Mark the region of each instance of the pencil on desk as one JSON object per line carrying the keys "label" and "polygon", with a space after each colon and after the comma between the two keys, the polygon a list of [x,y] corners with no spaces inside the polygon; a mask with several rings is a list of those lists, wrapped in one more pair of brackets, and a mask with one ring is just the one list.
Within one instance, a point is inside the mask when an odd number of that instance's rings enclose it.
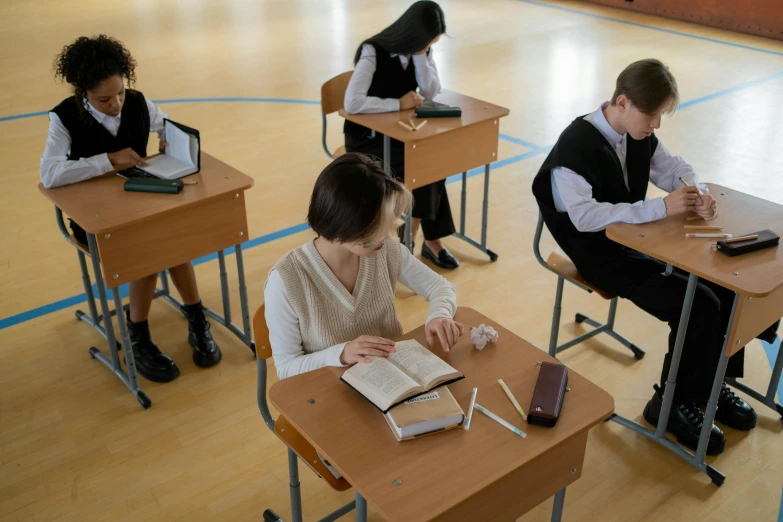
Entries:
{"label": "pencil on desk", "polygon": [[498,379],[498,382],[505,393],[516,409],[518,413],[522,416],[523,420],[527,420],[527,416],[526,414],[505,383],[502,379]]}
{"label": "pencil on desk", "polygon": [[398,121],[398,124],[407,130],[411,131],[415,130],[415,128],[410,126],[407,124],[401,121]]}
{"label": "pencil on desk", "polygon": [[482,413],[486,415],[497,422],[511,431],[524,438],[528,435],[523,431],[517,428],[480,405],[475,403],[475,408]]}
{"label": "pencil on desk", "polygon": [[723,227],[715,225],[684,225],[684,229],[706,230],[720,231],[723,230]]}
{"label": "pencil on desk", "polygon": [[725,243],[731,243],[748,240],[755,240],[759,238],[758,234],[754,234],[752,235],[742,236],[731,238],[726,240]]}
{"label": "pencil on desk", "polygon": [[198,181],[196,180],[186,180],[188,181],[183,181],[183,185],[194,185],[198,184]]}
{"label": "pencil on desk", "polygon": [[428,120],[424,120],[417,126],[416,126],[415,130],[419,130],[420,129],[426,124]]}
{"label": "pencil on desk", "polygon": [[464,427],[466,431],[470,429],[470,424],[472,419],[472,415],[477,395],[477,389],[475,386],[472,391],[471,399],[470,400],[469,407]]}

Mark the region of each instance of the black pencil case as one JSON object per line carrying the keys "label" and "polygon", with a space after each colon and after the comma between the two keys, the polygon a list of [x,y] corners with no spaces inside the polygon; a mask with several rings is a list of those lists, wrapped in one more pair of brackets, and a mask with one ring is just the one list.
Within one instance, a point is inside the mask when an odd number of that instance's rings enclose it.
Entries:
{"label": "black pencil case", "polygon": [[130,192],[145,192],[154,193],[177,194],[183,189],[183,182],[181,179],[173,180],[165,180],[157,178],[132,178],[126,180],[124,184],[124,190]]}
{"label": "black pencil case", "polygon": [[440,108],[424,107],[419,107],[414,110],[416,118],[440,118],[461,117],[461,107],[444,107]]}
{"label": "black pencil case", "polygon": [[758,238],[735,242],[727,242],[723,240],[717,242],[717,250],[722,253],[729,256],[735,256],[779,245],[780,236],[768,229],[743,235],[758,235]]}

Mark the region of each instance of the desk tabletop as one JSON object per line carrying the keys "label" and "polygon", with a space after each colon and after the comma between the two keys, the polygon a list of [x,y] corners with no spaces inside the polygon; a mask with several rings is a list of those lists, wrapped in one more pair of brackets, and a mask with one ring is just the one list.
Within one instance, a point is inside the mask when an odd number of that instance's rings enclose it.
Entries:
{"label": "desk tabletop", "polygon": [[[397,123],[401,121],[407,123],[414,113],[413,109],[400,111],[374,114],[349,114],[343,109],[339,110],[340,115],[346,119],[364,126],[402,142],[413,142],[488,120],[507,116],[510,112],[506,108],[451,91],[443,90],[436,98],[436,102],[460,107],[463,115],[459,118],[427,118],[427,124],[418,131],[410,131],[403,128]],[[420,123],[423,119],[414,119],[414,123]]]}
{"label": "desk tabletop", "polygon": [[[465,374],[466,378],[448,386],[455,398],[466,412],[473,386],[478,388],[477,402],[527,432],[525,440],[475,410],[470,430],[457,429],[405,442],[397,442],[381,413],[356,392],[338,379],[345,369],[325,368],[279,381],[270,388],[271,402],[389,521],[431,521],[466,499],[501,481],[510,473],[524,466],[570,438],[580,434],[609,417],[615,408],[611,395],[569,369],[569,386],[559,422],[553,429],[527,425],[519,416],[496,381],[502,377],[525,410],[529,407],[538,373],[537,361],[555,361],[545,353],[478,312],[468,308],[459,308],[455,318],[468,328],[482,323],[493,326],[499,332],[499,341],[479,351],[472,346],[469,335],[465,334],[450,353],[445,353],[438,347],[432,351]],[[426,347],[424,328],[420,327],[402,337],[416,339]],[[402,481],[398,487],[392,483],[396,480]]]}
{"label": "desk tabletop", "polygon": [[707,223],[700,221],[685,221],[685,215],[674,216],[654,222],[637,225],[625,224],[613,224],[608,227],[606,233],[608,238],[614,241],[732,290],[751,297],[765,297],[783,284],[783,249],[778,246],[734,257],[730,257],[714,250],[717,239],[699,238],[685,238],[685,232],[701,232],[682,228],[686,224],[701,224],[723,226],[723,232],[739,236],[767,229],[783,235],[783,206],[719,185],[707,184],[711,195],[717,199],[718,218]]}
{"label": "desk tabletop", "polygon": [[237,193],[253,187],[253,179],[225,163],[202,151],[201,156],[201,172],[184,179],[198,181],[197,185],[185,185],[180,193],[175,195],[167,194],[125,192],[123,188],[124,179],[112,172],[102,176],[67,186],[49,189],[44,188],[42,184],[38,185],[40,192],[89,233],[99,234],[155,216],[194,205],[209,199],[233,192]]}

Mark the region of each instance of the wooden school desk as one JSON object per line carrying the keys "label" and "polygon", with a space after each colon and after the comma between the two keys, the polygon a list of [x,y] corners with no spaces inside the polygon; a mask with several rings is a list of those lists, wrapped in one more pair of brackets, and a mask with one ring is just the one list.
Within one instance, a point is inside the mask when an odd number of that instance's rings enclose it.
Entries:
{"label": "wooden school desk", "polygon": [[[110,357],[93,346],[89,354],[104,364],[126,385],[145,409],[151,405],[151,400],[140,390],[124,314],[115,312],[122,309],[119,285],[162,271],[163,289],[155,292],[174,304],[182,311],[181,304],[170,294],[165,269],[218,251],[224,312],[222,316],[207,308],[207,315],[227,327],[249,347],[253,349],[241,246],[248,234],[244,191],[254,186],[251,178],[202,151],[200,173],[187,177],[199,184],[184,186],[180,195],[127,192],[123,191],[124,180],[113,173],[64,187],[46,189],[39,183],[39,191],[54,203],[61,232],[77,248],[90,313],[77,312],[77,317],[95,328],[107,341]],[[242,331],[232,322],[223,248],[235,248],[243,326]],[[63,212],[87,231],[89,245],[79,244],[70,234],[65,226]],[[97,312],[85,259],[90,254],[102,313]],[[121,368],[111,317],[116,314],[126,365],[125,371]],[[107,297],[107,288],[112,291],[115,308],[110,312]]]}
{"label": "wooden school desk", "polygon": [[[398,443],[381,413],[365,399],[339,379],[344,369],[324,368],[279,381],[270,388],[271,403],[321,454],[333,464],[357,491],[357,520],[366,520],[366,498],[386,520],[395,522],[479,520],[485,522],[513,520],[555,494],[555,503],[552,520],[560,520],[566,487],[581,476],[589,428],[608,418],[615,407],[611,395],[569,369],[569,385],[559,422],[554,428],[532,426],[523,421],[496,381],[502,377],[525,410],[529,407],[538,372],[537,362],[555,360],[477,311],[461,307],[454,318],[468,328],[482,323],[493,326],[499,332],[499,340],[479,351],[473,347],[467,331],[450,353],[444,353],[437,345],[432,351],[463,373],[466,378],[447,386],[466,413],[473,386],[479,388],[476,402],[528,433],[524,439],[475,410],[469,432],[459,429]],[[402,338],[413,338],[427,346],[423,325]]]}
{"label": "wooden school desk", "polygon": [[[488,195],[491,163],[497,160],[500,118],[509,115],[508,109],[444,89],[437,97],[436,102],[462,108],[461,118],[433,118],[413,119],[416,124],[428,119],[427,124],[417,131],[405,130],[398,122],[408,123],[414,113],[413,109],[396,112],[373,114],[349,114],[343,109],[339,110],[340,115],[348,120],[364,126],[384,136],[384,162],[388,173],[390,161],[390,138],[404,143],[405,185],[410,189],[418,188],[444,179],[462,171],[462,184],[459,229],[454,235],[486,253],[494,262],[498,255],[487,247]],[[478,166],[485,166],[481,235],[480,242],[465,235],[466,195],[467,171]],[[410,216],[406,216],[405,244],[412,250]]]}
{"label": "wooden school desk", "polygon": [[[707,474],[716,485],[721,486],[726,476],[704,462],[710,430],[715,416],[717,401],[729,357],[737,352],[783,315],[783,248],[779,246],[731,258],[714,250],[717,239],[697,238],[685,239],[685,216],[681,215],[642,225],[614,224],[607,228],[607,235],[610,239],[668,264],[668,272],[674,267],[690,273],[665,392],[659,425],[655,432],[618,415],[612,417],[615,422],[641,433],[667,448]],[[665,436],[686,329],[698,278],[703,278],[735,292],[735,298],[722,354],[714,381],[696,454],[688,452]],[[711,195],[717,200],[718,218],[707,224],[723,226],[723,232],[739,236],[766,229],[783,234],[783,206],[718,185],[707,184]],[[774,365],[772,377],[765,396],[735,381],[730,383],[783,415],[783,407],[775,402],[775,394],[783,366],[782,349]],[[690,221],[686,224],[702,223]]]}

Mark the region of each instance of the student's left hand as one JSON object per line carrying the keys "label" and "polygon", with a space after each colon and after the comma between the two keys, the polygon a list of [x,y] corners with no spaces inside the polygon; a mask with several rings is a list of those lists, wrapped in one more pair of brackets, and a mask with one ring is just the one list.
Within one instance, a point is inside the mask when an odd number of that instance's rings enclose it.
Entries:
{"label": "student's left hand", "polygon": [[700,195],[694,208],[694,210],[703,220],[708,221],[715,219],[717,216],[717,202],[709,193],[704,195]]}
{"label": "student's left hand", "polygon": [[426,338],[429,345],[432,346],[437,336],[444,351],[448,353],[464,332],[463,325],[451,319],[442,317],[432,319],[426,326],[425,329]]}
{"label": "student's left hand", "polygon": [[168,145],[167,141],[165,139],[161,139],[159,142],[159,152],[164,153],[166,148]]}

